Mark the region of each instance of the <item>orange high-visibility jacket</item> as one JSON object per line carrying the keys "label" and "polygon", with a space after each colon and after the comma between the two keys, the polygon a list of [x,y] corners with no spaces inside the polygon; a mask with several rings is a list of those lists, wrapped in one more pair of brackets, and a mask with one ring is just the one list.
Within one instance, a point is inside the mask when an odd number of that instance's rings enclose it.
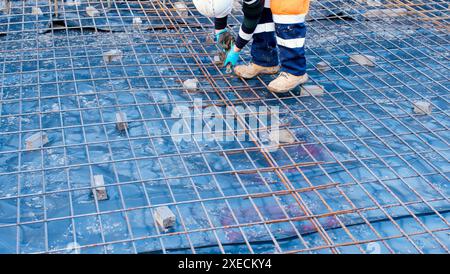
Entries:
{"label": "orange high-visibility jacket", "polygon": [[268,2],[270,1],[270,7],[273,14],[280,15],[305,15],[308,13],[310,4],[310,0],[265,0]]}

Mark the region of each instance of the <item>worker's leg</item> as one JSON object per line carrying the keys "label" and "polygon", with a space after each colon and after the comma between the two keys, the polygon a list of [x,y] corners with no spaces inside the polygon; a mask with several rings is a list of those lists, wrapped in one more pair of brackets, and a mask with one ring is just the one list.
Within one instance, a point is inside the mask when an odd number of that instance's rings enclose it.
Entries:
{"label": "worker's leg", "polygon": [[280,56],[282,68],[282,71],[287,72],[296,76],[303,76],[306,72],[306,61],[304,44],[305,44],[306,27],[304,23],[284,24],[280,24],[276,23],[276,29],[277,41],[280,51]]}
{"label": "worker's leg", "polygon": [[308,79],[306,73],[305,40],[306,32],[305,17],[309,9],[309,0],[272,0],[271,7],[275,24],[276,36],[277,43],[280,51],[281,67],[282,73],[279,78],[273,81],[269,86],[269,90],[276,92],[286,92],[301,84],[305,83]]}
{"label": "worker's leg", "polygon": [[253,41],[251,50],[252,62],[248,65],[243,65],[235,67],[235,73],[240,77],[247,79],[253,78],[261,74],[276,74],[279,70],[279,61],[276,38],[275,37],[275,25],[273,21],[271,10],[268,7],[263,10],[263,13],[258,25],[252,37],[248,37],[250,41],[253,37]]}
{"label": "worker's leg", "polygon": [[251,50],[252,62],[258,65],[265,67],[271,67],[279,65],[279,60],[278,53],[277,44],[275,36],[275,26],[270,8],[265,8],[262,16],[257,27],[253,36],[253,41]]}

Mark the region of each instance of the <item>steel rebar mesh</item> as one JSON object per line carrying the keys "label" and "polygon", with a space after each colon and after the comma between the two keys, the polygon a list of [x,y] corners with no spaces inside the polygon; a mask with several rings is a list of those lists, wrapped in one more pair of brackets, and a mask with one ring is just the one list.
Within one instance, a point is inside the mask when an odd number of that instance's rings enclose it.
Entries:
{"label": "steel rebar mesh", "polygon": [[[175,1],[64,1],[14,1],[0,16],[1,89],[0,98],[0,253],[374,253],[448,253],[450,248],[449,157],[449,62],[448,1],[391,0],[387,1],[313,1],[308,22],[307,58],[311,85],[321,85],[325,90],[323,97],[300,96],[300,89],[277,97],[266,90],[272,75],[244,81],[230,74],[213,62],[218,50],[211,38],[212,20],[199,15],[190,1],[185,1],[189,11],[175,9]],[[243,108],[250,110],[247,116],[260,119],[254,107],[280,106],[281,128],[292,133],[296,140],[271,151],[263,149],[264,141],[244,116],[234,115],[243,131],[225,130],[234,141],[206,141],[194,137],[191,142],[175,142],[170,130],[179,119],[171,115],[176,106],[185,106],[194,110],[199,99],[209,108],[237,110]],[[153,219],[154,209],[167,205],[176,215],[176,225],[168,231],[162,231]],[[91,181],[94,175],[103,175],[109,200],[99,201],[92,193]],[[43,148],[30,151],[25,148],[25,139],[44,131],[50,140]],[[375,57],[374,67],[361,66],[348,60],[355,54]],[[434,110],[428,115],[417,115],[412,108],[416,101],[430,102]],[[123,133],[116,129],[115,112],[127,113],[128,127]],[[199,80],[199,89],[191,93],[183,89],[183,81],[193,78]],[[105,62],[104,53],[119,49],[123,55],[118,62]],[[243,13],[235,11],[229,21],[236,34]],[[318,62],[328,62],[329,71],[319,70]],[[85,12],[89,5],[99,12],[92,17]],[[143,23],[136,28],[133,18],[140,18]],[[250,62],[247,50],[242,61]],[[241,134],[248,136],[244,142],[237,137]]]}

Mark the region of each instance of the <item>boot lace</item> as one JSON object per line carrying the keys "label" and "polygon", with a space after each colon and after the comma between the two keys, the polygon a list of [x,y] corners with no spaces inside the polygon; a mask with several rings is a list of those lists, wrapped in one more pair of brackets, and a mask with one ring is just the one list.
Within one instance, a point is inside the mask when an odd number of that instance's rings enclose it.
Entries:
{"label": "boot lace", "polygon": [[289,74],[286,72],[281,72],[280,75],[280,77],[287,78],[289,78]]}

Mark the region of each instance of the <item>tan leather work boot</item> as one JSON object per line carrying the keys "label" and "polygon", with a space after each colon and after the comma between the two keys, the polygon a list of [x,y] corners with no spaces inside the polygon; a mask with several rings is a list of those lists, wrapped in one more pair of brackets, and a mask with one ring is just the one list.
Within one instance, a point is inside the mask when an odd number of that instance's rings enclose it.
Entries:
{"label": "tan leather work boot", "polygon": [[251,64],[245,65],[236,66],[234,71],[237,76],[246,79],[251,79],[259,75],[266,74],[275,74],[279,72],[280,68],[280,66],[268,67],[264,67],[253,63],[249,63]]}
{"label": "tan leather work boot", "polygon": [[307,82],[309,79],[308,75],[306,74],[302,76],[296,76],[286,72],[282,72],[278,77],[269,84],[268,88],[271,92],[278,93],[285,93],[290,91],[298,86],[303,84]]}

